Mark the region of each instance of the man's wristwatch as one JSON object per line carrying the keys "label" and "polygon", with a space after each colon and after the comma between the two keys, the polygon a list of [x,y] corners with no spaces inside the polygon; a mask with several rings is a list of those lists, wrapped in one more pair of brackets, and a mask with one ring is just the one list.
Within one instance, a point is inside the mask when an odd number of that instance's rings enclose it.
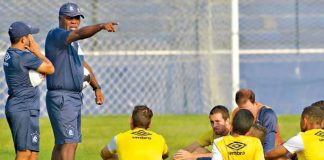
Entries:
{"label": "man's wristwatch", "polygon": [[101,86],[99,84],[98,86],[93,88],[93,92],[94,91],[98,89],[101,89]]}

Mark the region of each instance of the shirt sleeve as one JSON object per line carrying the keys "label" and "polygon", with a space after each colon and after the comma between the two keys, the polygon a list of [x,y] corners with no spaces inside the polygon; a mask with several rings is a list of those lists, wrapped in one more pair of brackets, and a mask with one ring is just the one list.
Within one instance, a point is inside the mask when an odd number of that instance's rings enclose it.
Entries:
{"label": "shirt sleeve", "polygon": [[116,153],[117,149],[116,151],[117,147],[116,144],[117,140],[117,136],[114,136],[114,137],[111,142],[107,145],[108,150],[112,153]]}
{"label": "shirt sleeve", "polygon": [[264,152],[267,152],[273,149],[274,149],[275,145],[276,133],[277,121],[277,117],[272,109],[266,108],[264,109],[266,109],[263,113],[258,116],[260,116],[259,119],[261,119],[260,124],[265,127],[267,131],[263,145],[263,148]]}
{"label": "shirt sleeve", "polygon": [[56,28],[52,30],[50,35],[51,41],[55,46],[59,48],[63,48],[68,45],[67,41],[68,35],[69,35],[71,31],[62,29],[60,28]]}
{"label": "shirt sleeve", "polygon": [[211,130],[209,131],[208,131],[202,134],[199,138],[200,139],[197,139],[198,144],[204,147],[207,146],[211,145],[211,140],[209,139],[213,139],[213,131]]}
{"label": "shirt sleeve", "polygon": [[166,143],[164,138],[161,136],[163,140],[164,144],[163,149],[163,154],[169,153],[168,152],[168,147]]}
{"label": "shirt sleeve", "polygon": [[220,141],[222,138],[223,137],[215,139],[213,144],[212,147],[212,160],[223,160],[222,154],[221,153],[217,147],[216,144],[216,142]]}
{"label": "shirt sleeve", "polygon": [[25,67],[28,69],[30,69],[37,70],[42,63],[42,60],[41,60],[32,53],[30,52],[24,52],[24,55],[22,59],[23,65]]}
{"label": "shirt sleeve", "polygon": [[304,150],[304,146],[302,138],[300,132],[299,134],[291,138],[286,142],[283,145],[289,152],[293,154],[300,151]]}

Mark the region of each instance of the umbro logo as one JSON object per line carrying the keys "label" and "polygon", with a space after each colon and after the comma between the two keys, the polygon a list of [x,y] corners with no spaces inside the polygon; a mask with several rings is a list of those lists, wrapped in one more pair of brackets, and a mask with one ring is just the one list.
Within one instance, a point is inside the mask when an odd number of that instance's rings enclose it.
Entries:
{"label": "umbro logo", "polygon": [[149,136],[153,134],[146,132],[144,130],[140,130],[138,131],[132,132],[131,134],[138,136]]}
{"label": "umbro logo", "polygon": [[319,131],[315,133],[315,135],[320,137],[323,138],[324,138],[324,132],[323,131]]}
{"label": "umbro logo", "polygon": [[240,150],[246,146],[246,144],[239,142],[233,142],[227,145],[226,146],[234,150],[238,150],[236,151]]}

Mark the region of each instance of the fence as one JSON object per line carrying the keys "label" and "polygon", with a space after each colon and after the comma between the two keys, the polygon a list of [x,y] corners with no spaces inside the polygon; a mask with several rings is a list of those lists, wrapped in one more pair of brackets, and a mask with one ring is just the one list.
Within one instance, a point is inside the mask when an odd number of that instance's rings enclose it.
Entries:
{"label": "fence", "polygon": [[[82,26],[113,20],[119,22],[118,32],[114,33],[101,32],[93,37],[82,41],[81,45],[87,55],[86,59],[93,68],[99,81],[102,86],[106,101],[103,106],[96,106],[94,102],[94,96],[91,89],[85,88],[85,93],[83,114],[111,114],[130,113],[129,108],[135,104],[147,104],[157,113],[161,114],[170,113],[182,114],[191,113],[207,113],[213,105],[220,104],[232,107],[232,84],[231,29],[231,0],[126,0],[120,1],[112,0],[75,1],[81,8],[85,16],[81,21]],[[322,11],[323,2],[319,0],[289,0],[285,1],[275,0],[239,0],[240,42],[240,87],[250,87],[256,92],[258,100],[274,107],[278,113],[299,113],[301,107],[321,98],[322,82],[324,78],[321,70],[315,68],[322,65],[323,51],[322,47],[324,36],[322,27],[324,23]],[[10,44],[7,33],[9,25],[15,20],[23,20],[41,28],[41,32],[34,36],[43,49],[47,31],[54,27],[58,26],[58,9],[64,2],[59,0],[45,1],[8,1],[0,0],[1,25],[0,30],[0,50],[3,54]],[[4,117],[4,107],[7,95],[3,71],[0,71],[0,82],[0,116]],[[44,99],[46,88],[42,83],[41,88],[42,94],[41,107],[42,115],[46,115]]]}
{"label": "fence", "polygon": [[[226,98],[231,96],[231,83],[222,80],[231,75],[226,70],[218,69],[217,65],[227,65],[230,61],[229,54],[212,54],[209,49],[212,42],[213,49],[226,50],[230,49],[230,3],[226,1],[213,2],[209,1],[186,1],[140,0],[135,2],[131,0],[117,1],[96,0],[90,1],[77,1],[86,18],[81,20],[81,25],[84,26],[96,23],[113,20],[119,22],[118,33],[108,33],[102,32],[91,38],[81,41],[82,47],[87,55],[86,59],[93,68],[99,81],[102,86],[106,101],[103,106],[97,107],[94,102],[94,95],[91,89],[85,89],[84,107],[83,114],[110,114],[129,113],[131,107],[135,104],[147,104],[157,113],[207,113],[210,107],[217,102],[230,104],[231,100]],[[63,1],[37,1],[33,0],[28,2],[14,1],[1,3],[1,14],[6,15],[2,21],[0,44],[1,50],[5,51],[9,44],[7,33],[8,26],[15,20],[23,20],[40,27],[41,31],[36,37],[42,48],[48,30],[58,25],[58,11]],[[1,104],[5,105],[6,91],[6,83],[2,80]],[[44,83],[41,87],[42,93],[42,114],[46,115],[44,99],[46,89]],[[207,30],[206,26],[211,26]],[[217,70],[210,69],[212,67]]]}

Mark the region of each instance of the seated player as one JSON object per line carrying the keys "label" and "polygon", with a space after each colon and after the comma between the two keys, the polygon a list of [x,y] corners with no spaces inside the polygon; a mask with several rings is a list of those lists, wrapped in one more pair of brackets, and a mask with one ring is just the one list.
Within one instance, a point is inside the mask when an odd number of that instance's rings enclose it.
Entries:
{"label": "seated player", "polygon": [[252,113],[249,110],[243,109],[238,110],[233,119],[232,126],[232,131],[230,135],[221,137],[214,140],[213,149],[213,154],[212,159],[215,160],[264,160],[263,148],[261,143],[258,138],[249,136],[244,136],[250,129],[253,124],[254,118]]}
{"label": "seated player", "polygon": [[262,143],[264,152],[266,152],[272,149],[277,145],[278,145],[282,144],[282,140],[280,134],[279,125],[278,127],[277,117],[274,111],[268,106],[262,104],[255,99],[255,95],[253,91],[249,89],[240,89],[236,94],[235,100],[238,106],[232,113],[233,118],[235,114],[238,109],[247,109],[251,111],[254,116],[255,120],[255,122],[261,125],[266,128],[267,133],[264,142]]}
{"label": "seated player", "polygon": [[202,134],[200,138],[196,141],[184,148],[177,151],[173,157],[173,160],[177,160],[194,159],[205,157],[209,157],[209,160],[212,156],[212,154],[208,149],[204,148],[212,144],[214,139],[223,136],[228,135],[230,130],[229,117],[229,113],[228,109],[224,106],[220,105],[217,105],[211,109],[209,116],[211,127],[212,129]]}
{"label": "seated player", "polygon": [[163,136],[156,133],[148,130],[151,124],[151,118],[153,117],[153,113],[151,109],[144,105],[135,106],[131,116],[130,127],[131,129],[125,132],[117,134],[108,145],[104,146],[101,152],[101,156],[103,160],[112,159],[118,157],[119,160],[157,160],[166,159],[168,156],[168,148]]}
{"label": "seated player", "polygon": [[324,111],[319,107],[315,105],[304,108],[300,122],[301,132],[295,136],[291,138],[286,142],[282,145],[277,147],[264,155],[267,160],[275,159],[278,157],[289,154],[293,154],[297,153],[298,160],[320,160],[324,159],[324,131],[321,127],[324,115]]}

